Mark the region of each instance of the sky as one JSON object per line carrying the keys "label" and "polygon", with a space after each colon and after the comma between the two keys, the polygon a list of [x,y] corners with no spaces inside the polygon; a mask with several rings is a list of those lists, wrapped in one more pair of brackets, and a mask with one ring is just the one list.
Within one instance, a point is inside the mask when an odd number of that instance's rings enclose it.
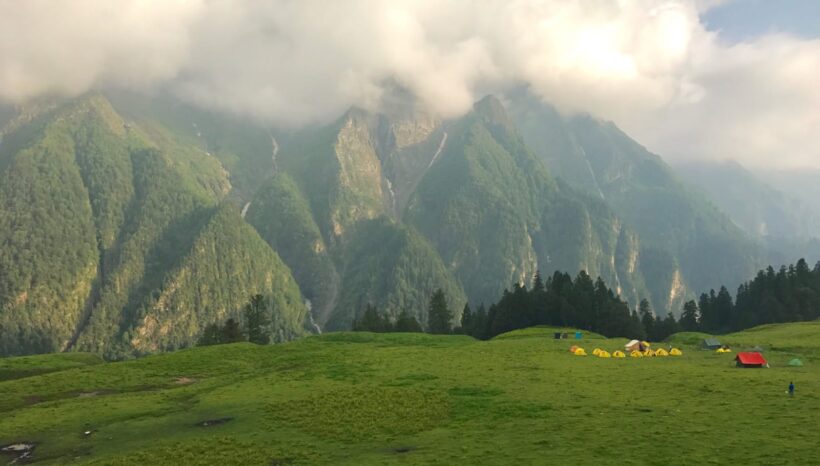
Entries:
{"label": "sky", "polygon": [[612,121],[651,150],[672,161],[734,159],[752,168],[820,168],[820,24],[817,0],[353,0],[330,2],[319,0],[252,1],[248,0],[76,0],[68,3],[45,0],[0,0],[0,102],[19,104],[51,95],[75,96],[94,88],[118,88],[147,92],[164,91],[204,108],[244,115],[273,126],[290,127],[332,121],[353,105],[377,111],[397,93],[413,96],[418,105],[443,118],[459,117],[484,95],[527,86],[535,97],[554,105],[569,116],[581,111]]}

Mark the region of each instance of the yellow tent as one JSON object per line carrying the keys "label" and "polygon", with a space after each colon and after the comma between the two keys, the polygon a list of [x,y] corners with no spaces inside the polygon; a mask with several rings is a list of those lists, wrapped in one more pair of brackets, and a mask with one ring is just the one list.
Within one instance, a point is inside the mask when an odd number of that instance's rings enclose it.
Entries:
{"label": "yellow tent", "polygon": [[595,348],[592,353],[593,355],[597,356],[602,350],[598,348]]}
{"label": "yellow tent", "polygon": [[726,352],[727,351],[722,348],[718,348],[715,352],[721,354]]}
{"label": "yellow tent", "polygon": [[585,356],[587,355],[584,349],[582,348],[577,348],[574,352],[575,355],[580,356]]}
{"label": "yellow tent", "polygon": [[625,353],[623,351],[617,350],[612,353],[612,357],[617,358],[623,358],[625,357]]}
{"label": "yellow tent", "polygon": [[609,358],[611,357],[610,353],[604,350],[601,350],[597,355],[598,357],[603,358]]}
{"label": "yellow tent", "polygon": [[648,349],[642,354],[647,357],[651,357],[655,355],[655,354],[652,350]]}
{"label": "yellow tent", "polygon": [[655,351],[655,356],[665,357],[669,355],[669,353],[665,350],[661,348]]}
{"label": "yellow tent", "polygon": [[629,354],[634,358],[640,358],[644,356],[643,353],[642,353],[638,351],[633,351]]}
{"label": "yellow tent", "polygon": [[647,348],[651,346],[649,342],[643,341],[642,343],[646,348],[647,346]]}
{"label": "yellow tent", "polygon": [[730,353],[733,351],[729,348],[725,348],[724,351],[724,353]]}
{"label": "yellow tent", "polygon": [[682,354],[682,352],[678,349],[676,348],[672,348],[669,353],[670,353],[671,356],[681,356]]}
{"label": "yellow tent", "polygon": [[575,352],[579,347],[576,345],[572,345],[569,350],[571,353],[575,353]]}

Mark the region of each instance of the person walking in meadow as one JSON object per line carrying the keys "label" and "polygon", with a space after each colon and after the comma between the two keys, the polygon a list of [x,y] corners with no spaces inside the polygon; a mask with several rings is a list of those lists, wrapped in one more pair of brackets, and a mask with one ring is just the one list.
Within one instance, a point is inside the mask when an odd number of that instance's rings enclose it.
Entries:
{"label": "person walking in meadow", "polygon": [[795,387],[793,382],[790,382],[788,389],[789,396],[793,396],[794,394]]}

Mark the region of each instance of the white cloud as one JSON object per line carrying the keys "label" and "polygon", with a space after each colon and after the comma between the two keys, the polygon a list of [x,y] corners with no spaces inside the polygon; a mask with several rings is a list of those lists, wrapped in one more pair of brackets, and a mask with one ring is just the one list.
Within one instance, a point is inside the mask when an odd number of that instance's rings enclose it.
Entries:
{"label": "white cloud", "polygon": [[652,149],[668,157],[735,158],[751,165],[820,166],[820,145],[811,130],[820,124],[820,92],[814,82],[820,78],[820,42],[775,35],[729,47],[700,23],[699,14],[725,1],[719,0],[451,0],[350,0],[342,2],[283,0],[272,2],[242,0],[138,1],[79,0],[72,2],[0,0],[0,100],[18,102],[44,94],[75,95],[95,86],[119,86],[131,89],[165,88],[190,101],[206,107],[247,114],[273,124],[294,126],[333,119],[352,104],[374,109],[399,85],[432,111],[446,117],[458,116],[486,92],[499,92],[526,82],[537,95],[569,112],[583,110],[611,119]]}

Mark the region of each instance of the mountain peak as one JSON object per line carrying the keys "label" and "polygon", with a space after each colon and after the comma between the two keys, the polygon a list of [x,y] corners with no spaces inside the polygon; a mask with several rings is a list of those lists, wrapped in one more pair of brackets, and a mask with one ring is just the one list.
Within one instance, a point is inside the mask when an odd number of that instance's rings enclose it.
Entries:
{"label": "mountain peak", "polygon": [[495,125],[501,126],[509,130],[513,130],[514,126],[505,106],[498,98],[492,95],[488,95],[483,98],[474,104],[474,112],[486,122]]}

